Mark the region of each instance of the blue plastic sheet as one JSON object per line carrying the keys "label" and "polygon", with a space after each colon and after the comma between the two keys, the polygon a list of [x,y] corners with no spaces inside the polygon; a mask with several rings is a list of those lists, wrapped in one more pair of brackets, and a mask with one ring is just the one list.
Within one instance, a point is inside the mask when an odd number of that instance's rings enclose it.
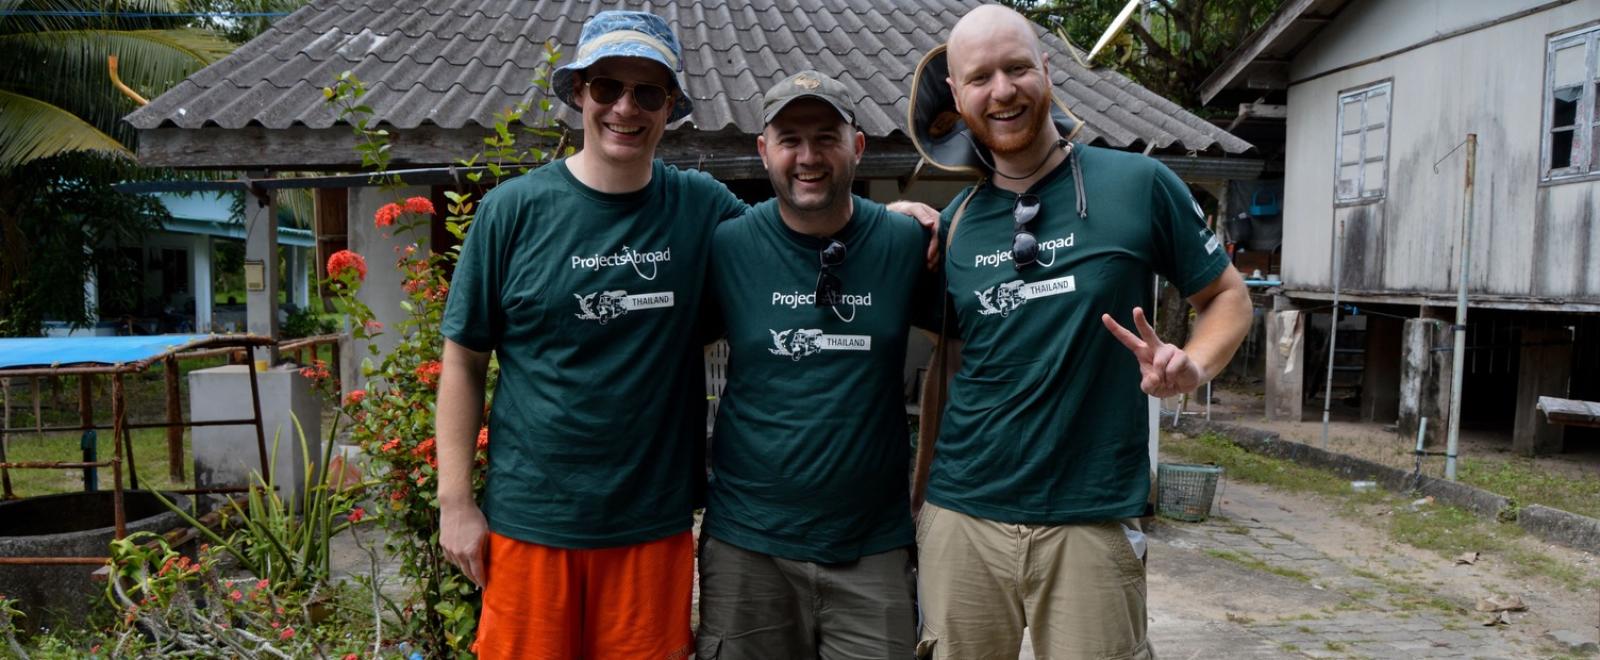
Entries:
{"label": "blue plastic sheet", "polygon": [[139,361],[158,356],[192,343],[212,338],[216,335],[196,334],[180,335],[61,337],[39,338],[0,338],[0,370],[16,368],[79,365],[113,365]]}

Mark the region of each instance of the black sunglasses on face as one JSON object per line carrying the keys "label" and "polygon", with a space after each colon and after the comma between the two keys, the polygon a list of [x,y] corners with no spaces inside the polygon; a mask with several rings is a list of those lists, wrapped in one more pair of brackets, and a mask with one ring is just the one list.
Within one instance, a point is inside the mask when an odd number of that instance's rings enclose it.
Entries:
{"label": "black sunglasses on face", "polygon": [[1011,251],[1015,268],[1019,271],[1029,265],[1037,262],[1039,247],[1036,237],[1027,229],[1027,225],[1038,215],[1041,203],[1037,195],[1025,194],[1018,197],[1013,207],[1014,229],[1014,239]]}
{"label": "black sunglasses on face", "polygon": [[830,243],[819,251],[820,270],[816,286],[814,306],[819,307],[831,307],[842,303],[842,282],[839,277],[832,273],[830,268],[842,265],[847,253],[846,246],[841,242],[835,239],[830,239]]}
{"label": "black sunglasses on face", "polygon": [[627,83],[607,77],[596,77],[585,81],[591,101],[607,106],[618,101],[624,93],[631,92],[634,104],[646,112],[654,112],[660,110],[667,102],[672,94],[663,86],[647,83]]}

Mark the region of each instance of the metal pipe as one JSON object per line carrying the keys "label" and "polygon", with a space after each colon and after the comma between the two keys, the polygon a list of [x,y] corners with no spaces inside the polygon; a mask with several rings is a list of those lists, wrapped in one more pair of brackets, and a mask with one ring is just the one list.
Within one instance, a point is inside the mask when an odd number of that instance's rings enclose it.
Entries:
{"label": "metal pipe", "polygon": [[1461,403],[1468,308],[1467,297],[1468,275],[1470,267],[1471,231],[1473,221],[1477,136],[1474,132],[1467,135],[1467,148],[1464,189],[1464,209],[1459,243],[1457,307],[1456,322],[1454,328],[1454,343],[1451,394],[1446,460],[1446,479],[1456,481],[1456,461],[1458,456]]}
{"label": "metal pipe", "polygon": [[264,437],[264,432],[257,374],[257,361],[252,353],[249,362],[249,372],[251,396],[254,417],[253,422],[255,427],[258,443],[258,454],[260,462],[262,478],[265,483],[273,483]]}
{"label": "metal pipe", "polygon": [[110,561],[110,557],[0,557],[0,565],[99,565],[106,564]]}
{"label": "metal pipe", "polygon": [[163,360],[163,372],[165,391],[165,402],[167,417],[167,442],[169,478],[175,482],[180,483],[185,480],[181,398],[179,380],[179,365],[175,356],[169,356]]}
{"label": "metal pipe", "polygon": [[112,411],[113,423],[117,428],[113,430],[113,442],[114,454],[111,464],[113,479],[113,503],[116,539],[126,538],[126,516],[124,508],[122,475],[123,445],[116,441],[125,415],[125,405],[123,383],[120,373],[113,376],[113,390]]}
{"label": "metal pipe", "polygon": [[1332,262],[1333,298],[1328,346],[1328,356],[1322,424],[1321,448],[1327,449],[1329,442],[1329,432],[1331,401],[1331,391],[1334,369],[1334,359],[1337,352],[1337,327],[1339,320],[1339,306],[1343,233],[1344,223],[1341,219],[1337,224],[1333,241]]}
{"label": "metal pipe", "polygon": [[22,461],[15,462],[0,463],[0,466],[13,469],[71,469],[97,467],[108,467],[112,466],[112,461]]}
{"label": "metal pipe", "polygon": [[[192,421],[184,422],[146,422],[138,423],[130,422],[125,424],[124,428],[132,430],[158,428],[162,429],[176,427],[182,428],[212,426],[238,426],[254,424],[254,420],[246,418],[238,419]],[[57,432],[87,430],[110,430],[114,427],[109,424],[91,424],[87,425],[61,425],[44,427],[44,432]],[[30,429],[0,428],[0,431],[11,432]]]}

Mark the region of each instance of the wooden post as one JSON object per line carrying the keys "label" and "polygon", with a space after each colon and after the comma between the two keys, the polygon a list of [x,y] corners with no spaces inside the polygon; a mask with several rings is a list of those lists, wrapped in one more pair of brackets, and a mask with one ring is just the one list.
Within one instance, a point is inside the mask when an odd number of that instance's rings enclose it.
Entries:
{"label": "wooden post", "polygon": [[1274,310],[1267,315],[1267,344],[1265,352],[1265,379],[1266,383],[1265,414],[1269,420],[1301,421],[1303,413],[1305,312],[1293,309],[1285,298],[1275,299]]}
{"label": "wooden post", "polygon": [[1404,360],[1402,348],[1404,328],[1402,319],[1368,314],[1365,319],[1367,324],[1361,399],[1362,417],[1364,421],[1389,423],[1395,421],[1399,414],[1399,399],[1401,366]]}
{"label": "wooden post", "polygon": [[42,437],[43,433],[42,411],[41,398],[42,400],[41,383],[41,378],[36,376],[31,379],[33,395],[33,408],[36,433]]}
{"label": "wooden post", "polygon": [[170,355],[164,359],[167,422],[174,425],[167,428],[169,476],[175,483],[181,483],[185,480],[183,441],[184,427],[178,426],[183,420],[180,397],[179,374],[179,366],[176,357]]}

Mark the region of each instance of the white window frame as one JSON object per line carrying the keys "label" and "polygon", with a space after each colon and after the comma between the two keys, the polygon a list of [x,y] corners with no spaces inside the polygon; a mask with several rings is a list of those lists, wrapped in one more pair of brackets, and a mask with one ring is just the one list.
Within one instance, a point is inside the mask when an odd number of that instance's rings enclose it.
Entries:
{"label": "white window frame", "polygon": [[[1596,153],[1596,132],[1600,130],[1600,114],[1596,114],[1597,89],[1600,85],[1600,24],[1554,35],[1547,40],[1541,131],[1541,182],[1600,174],[1600,154]],[[1584,75],[1581,92],[1576,105],[1572,130],[1573,136],[1568,165],[1560,168],[1552,167],[1554,144],[1553,138],[1555,105],[1554,100],[1557,50],[1581,46],[1583,50]]]}
{"label": "white window frame", "polygon": [[[1394,102],[1393,83],[1391,79],[1340,92],[1337,99],[1335,142],[1334,193],[1336,204],[1364,203],[1382,200],[1386,195],[1388,180],[1387,170],[1389,145],[1392,138],[1392,119]],[[1384,129],[1383,153],[1375,155],[1366,153],[1368,132],[1376,129]],[[1341,171],[1347,165],[1358,165],[1353,191],[1341,190]],[[1348,131],[1344,128],[1346,123],[1345,109],[1353,103],[1358,104],[1360,115],[1356,128]],[[1372,98],[1386,96],[1385,110],[1382,117],[1368,116]],[[1354,135],[1358,137],[1359,153],[1353,155],[1344,153],[1345,137]],[[1370,172],[1383,176],[1383,184],[1374,190],[1367,190],[1366,181]]]}

